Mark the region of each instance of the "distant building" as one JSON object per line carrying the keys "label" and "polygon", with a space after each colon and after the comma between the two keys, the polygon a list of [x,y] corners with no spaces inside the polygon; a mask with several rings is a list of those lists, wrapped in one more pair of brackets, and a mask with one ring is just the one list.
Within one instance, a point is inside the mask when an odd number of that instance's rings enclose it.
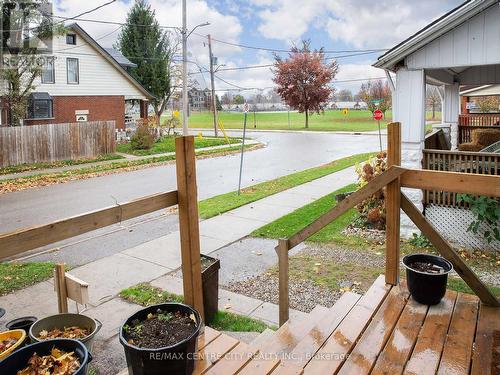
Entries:
{"label": "distant building", "polygon": [[337,101],[333,102],[330,102],[327,107],[327,108],[332,109],[343,110],[341,109],[358,110],[366,110],[368,107],[366,103],[362,101]]}
{"label": "distant building", "polygon": [[202,89],[195,88],[191,88],[188,92],[189,103],[189,107],[191,111],[206,111],[211,108],[210,101],[211,97],[211,93],[208,88]]}
{"label": "distant building", "polygon": [[[23,125],[39,125],[44,124],[112,120],[116,121],[116,128],[124,129],[127,115],[127,108],[135,106],[139,117],[147,117],[148,102],[153,99],[153,95],[146,90],[129,72],[130,68],[136,66],[115,49],[105,49],[76,23],[67,26],[64,34],[54,37],[52,54],[43,56],[44,62],[41,75],[32,83],[35,88],[28,98],[28,109]],[[10,125],[9,104],[5,97],[1,99],[0,110],[0,126]],[[4,81],[0,85],[6,85]]]}

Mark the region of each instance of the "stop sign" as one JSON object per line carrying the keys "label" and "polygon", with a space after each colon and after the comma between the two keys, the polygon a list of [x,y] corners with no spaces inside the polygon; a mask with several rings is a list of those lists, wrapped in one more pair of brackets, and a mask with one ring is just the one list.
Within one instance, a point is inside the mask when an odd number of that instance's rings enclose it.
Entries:
{"label": "stop sign", "polygon": [[383,112],[379,109],[378,109],[373,112],[373,119],[376,120],[381,120],[383,117]]}

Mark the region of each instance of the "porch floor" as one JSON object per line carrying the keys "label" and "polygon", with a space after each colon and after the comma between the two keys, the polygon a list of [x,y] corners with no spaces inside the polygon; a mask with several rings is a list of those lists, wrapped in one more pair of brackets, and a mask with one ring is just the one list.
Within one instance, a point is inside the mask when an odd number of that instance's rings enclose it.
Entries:
{"label": "porch floor", "polygon": [[430,307],[418,304],[410,297],[404,286],[391,287],[385,284],[384,277],[380,275],[364,296],[349,292],[345,293],[333,307],[329,309],[319,306],[310,313],[307,319],[288,322],[275,332],[265,333],[266,337],[252,344],[246,344],[207,327],[204,334],[199,337],[199,359],[196,363],[195,374],[328,374],[475,374],[479,375],[498,374],[500,370],[500,310],[482,305],[476,296],[448,291],[440,304]]}

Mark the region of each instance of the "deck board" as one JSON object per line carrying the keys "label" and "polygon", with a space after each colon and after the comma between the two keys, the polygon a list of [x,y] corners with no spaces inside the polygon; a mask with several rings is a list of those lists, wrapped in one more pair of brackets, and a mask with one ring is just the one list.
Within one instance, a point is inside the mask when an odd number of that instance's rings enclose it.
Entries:
{"label": "deck board", "polygon": [[370,323],[340,370],[338,374],[342,375],[359,374],[357,375],[369,374],[376,361],[379,354],[391,334],[393,329],[407,302],[409,294],[406,289],[396,286],[391,289],[391,290],[374,316]]}
{"label": "deck board", "polygon": [[227,335],[223,335],[221,334],[212,341],[206,345],[203,349],[199,350],[197,359],[195,364],[194,375],[199,375],[203,374],[227,353],[232,349],[238,345],[239,341],[236,339]]}
{"label": "deck board", "polygon": [[275,335],[266,342],[259,351],[257,355],[249,361],[241,371],[242,375],[249,374],[247,375],[266,374],[271,373],[281,362],[284,354],[290,353],[295,347],[309,332],[314,327],[318,320],[323,319],[328,311],[321,307],[317,306],[306,320],[289,321],[279,328]]}
{"label": "deck board", "polygon": [[419,304],[411,297],[407,303],[385,347],[380,354],[371,373],[377,375],[398,375],[402,373],[407,361],[410,356],[427,313],[428,306]]}
{"label": "deck board", "polygon": [[[382,275],[377,279],[364,296],[348,293],[344,294],[335,306],[329,309],[318,306],[306,319],[289,321],[276,332],[267,330],[250,345],[208,327],[198,339],[198,354],[194,374],[219,375],[241,374],[256,375],[266,374],[279,375],[324,374],[355,375],[369,374],[380,375],[422,374],[437,375],[495,375],[500,374],[500,308],[489,307],[481,304],[476,296],[447,290],[445,297],[438,305],[430,306],[421,305],[408,296],[406,288],[387,285]],[[128,370],[123,370],[119,375],[125,375]]]}
{"label": "deck board", "polygon": [[438,305],[430,306],[418,339],[414,349],[404,371],[405,375],[433,374],[437,371],[446,336],[451,319],[457,295],[455,291],[448,290],[442,301]]}
{"label": "deck board", "polygon": [[[475,338],[475,345],[472,363],[472,375],[495,375],[500,373],[500,365],[498,358],[500,351],[500,340],[494,340],[494,336],[500,334],[500,309],[483,305],[481,305],[479,311],[479,317],[477,326],[477,330]],[[492,363],[494,350],[498,354],[496,355],[497,361],[494,365]]]}
{"label": "deck board", "polygon": [[367,292],[352,309],[336,330],[333,333],[323,347],[318,351],[316,356],[308,363],[304,369],[304,374],[331,374],[337,372],[343,363],[347,354],[349,354],[358,338],[384,299],[391,288],[385,284],[384,276],[380,276],[374,283]]}
{"label": "deck board", "polygon": [[479,299],[473,295],[459,293],[457,299],[446,341],[438,370],[438,375],[469,375],[474,337],[478,312],[478,305]]}
{"label": "deck board", "polygon": [[324,318],[316,323],[312,330],[299,342],[287,360],[282,362],[278,368],[274,370],[272,375],[296,373],[301,373],[298,369],[302,369],[321,346],[328,338],[338,326],[349,312],[355,305],[361,296],[350,292],[345,292],[339,299]]}

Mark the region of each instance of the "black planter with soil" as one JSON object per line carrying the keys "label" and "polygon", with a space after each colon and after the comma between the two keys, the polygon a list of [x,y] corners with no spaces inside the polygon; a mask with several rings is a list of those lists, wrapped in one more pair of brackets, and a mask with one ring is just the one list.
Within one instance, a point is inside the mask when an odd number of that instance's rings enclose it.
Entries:
{"label": "black planter with soil", "polygon": [[201,255],[202,284],[203,294],[205,322],[208,323],[212,322],[218,310],[218,293],[220,260],[205,255]]}
{"label": "black planter with soil", "polygon": [[421,304],[430,305],[438,304],[444,296],[446,292],[448,274],[453,270],[452,264],[444,258],[429,254],[412,254],[406,255],[403,259],[403,263],[406,268],[407,285],[410,293],[415,300]]}
{"label": "black planter with soil", "polygon": [[178,303],[165,303],[157,305],[150,306],[137,312],[128,318],[120,328],[119,339],[124,348],[129,374],[136,375],[190,374],[194,371],[195,358],[197,351],[197,339],[201,326],[201,319],[199,313],[189,306]]}

